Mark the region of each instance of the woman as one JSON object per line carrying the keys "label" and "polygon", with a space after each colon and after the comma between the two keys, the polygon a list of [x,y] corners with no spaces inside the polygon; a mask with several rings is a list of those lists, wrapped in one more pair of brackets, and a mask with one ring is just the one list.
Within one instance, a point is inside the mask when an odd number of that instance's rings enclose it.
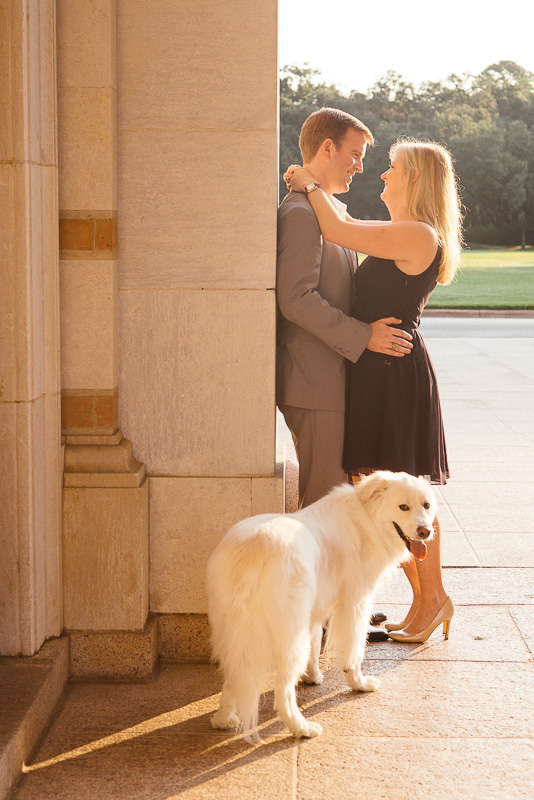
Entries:
{"label": "woman", "polygon": [[[357,271],[355,317],[368,322],[388,315],[402,319],[401,328],[413,335],[413,353],[403,358],[390,358],[367,350],[355,364],[347,364],[346,420],[343,467],[352,482],[378,468],[428,476],[433,483],[444,484],[449,476],[438,391],[434,371],[418,329],[421,313],[436,283],[449,284],[459,264],[461,245],[461,216],[454,172],[449,153],[438,144],[404,139],[390,149],[391,166],[381,177],[385,184],[381,197],[392,218],[387,222],[342,219],[320,186],[312,188],[313,176],[302,168],[291,166],[285,176],[292,191],[304,191],[305,186],[325,238],[347,248],[365,253],[369,256]],[[435,535],[428,546],[428,555],[423,562],[409,561],[405,571],[413,590],[413,603],[402,623],[386,626],[393,640],[407,642],[424,642],[441,623],[447,638],[454,607],[443,586],[441,566],[441,530],[437,517],[434,522]]]}

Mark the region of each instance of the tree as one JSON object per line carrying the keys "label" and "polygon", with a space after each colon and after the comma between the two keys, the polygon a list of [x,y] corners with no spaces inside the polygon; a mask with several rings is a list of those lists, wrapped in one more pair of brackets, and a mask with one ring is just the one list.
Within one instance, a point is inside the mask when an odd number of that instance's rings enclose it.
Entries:
{"label": "tree", "polygon": [[287,190],[282,176],[289,163],[301,163],[301,156],[299,148],[299,136],[302,125],[307,117],[319,108],[327,106],[342,108],[346,98],[333,86],[328,86],[323,82],[319,82],[319,73],[306,65],[302,67],[288,66],[282,68],[280,82],[280,117],[282,134],[280,140],[280,187],[281,197],[285,196]]}
{"label": "tree", "polygon": [[[354,183],[354,187],[343,199],[353,216],[364,218],[387,218],[387,210],[380,200],[381,185],[380,174],[388,167],[388,149],[397,138],[406,136],[434,140],[446,145],[453,155],[466,209],[465,225],[467,241],[492,244],[534,244],[534,75],[513,62],[505,61],[489,66],[478,75],[452,74],[444,81],[423,83],[418,91],[395,72],[389,71],[365,93],[353,92],[344,95],[336,86],[327,86],[310,66],[283,68],[280,87],[281,142],[281,174],[289,163],[300,163],[298,140],[301,126],[310,113],[325,105],[343,109],[363,120],[373,132],[377,146],[368,149],[364,165],[364,172]],[[286,193],[285,183],[281,182],[281,197]]]}

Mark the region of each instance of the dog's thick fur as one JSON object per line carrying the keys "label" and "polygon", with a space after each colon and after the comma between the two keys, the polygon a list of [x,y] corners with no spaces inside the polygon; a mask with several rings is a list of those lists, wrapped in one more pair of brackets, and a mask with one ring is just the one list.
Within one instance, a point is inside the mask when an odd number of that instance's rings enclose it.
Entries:
{"label": "dog's thick fur", "polygon": [[258,704],[265,676],[273,666],[276,671],[274,707],[295,737],[312,737],[321,733],[321,726],[304,718],[296,704],[295,686],[301,676],[306,683],[321,683],[323,678],[318,666],[323,624],[328,620],[328,645],[336,652],[350,688],[359,691],[375,691],[379,686],[379,678],[363,675],[361,671],[373,593],[383,574],[409,558],[408,541],[430,538],[436,509],[434,496],[428,481],[401,473],[375,472],[355,486],[343,485],[308,507],[288,515],[265,514],[246,519],[231,527],[208,562],[207,582],[213,658],[220,663],[224,679],[220,707],[212,719],[212,727],[226,729],[242,725],[247,742],[257,742]]}

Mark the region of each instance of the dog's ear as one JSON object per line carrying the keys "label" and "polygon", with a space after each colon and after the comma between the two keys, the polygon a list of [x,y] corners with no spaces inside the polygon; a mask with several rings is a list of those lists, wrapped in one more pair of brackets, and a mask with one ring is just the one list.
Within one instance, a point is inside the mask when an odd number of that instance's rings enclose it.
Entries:
{"label": "dog's ear", "polygon": [[360,485],[360,498],[363,503],[367,503],[372,499],[376,499],[385,493],[388,487],[388,482],[381,472],[377,472],[363,479]]}

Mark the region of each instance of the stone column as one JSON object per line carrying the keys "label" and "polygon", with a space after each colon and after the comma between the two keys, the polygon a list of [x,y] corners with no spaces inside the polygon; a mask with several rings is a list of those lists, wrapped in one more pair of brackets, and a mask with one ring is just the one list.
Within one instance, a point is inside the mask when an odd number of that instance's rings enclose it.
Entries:
{"label": "stone column", "polygon": [[0,449],[2,464],[0,487],[0,654],[5,655],[33,655],[47,637],[60,634],[62,626],[60,516],[59,341],[57,229],[57,180],[55,84],[55,3],[51,0],[34,3],[29,0],[7,0],[0,5],[0,218]]}
{"label": "stone column", "polygon": [[71,671],[76,675],[97,675],[111,677],[148,676],[154,663],[155,636],[147,636],[148,590],[148,489],[144,465],[134,458],[131,445],[118,428],[117,213],[116,26],[115,0],[93,0],[89,4],[71,0],[57,0],[59,177],[59,236],[60,258],[62,430],[66,438],[63,515],[65,624],[71,638]]}
{"label": "stone column", "polygon": [[151,610],[159,615],[162,653],[165,657],[207,656],[205,570],[208,556],[231,523],[251,514],[283,509],[282,472],[275,457],[275,290],[277,182],[277,0],[180,0],[126,0],[118,4],[119,147],[119,230],[121,246],[119,281],[119,349],[120,423],[150,475]]}

